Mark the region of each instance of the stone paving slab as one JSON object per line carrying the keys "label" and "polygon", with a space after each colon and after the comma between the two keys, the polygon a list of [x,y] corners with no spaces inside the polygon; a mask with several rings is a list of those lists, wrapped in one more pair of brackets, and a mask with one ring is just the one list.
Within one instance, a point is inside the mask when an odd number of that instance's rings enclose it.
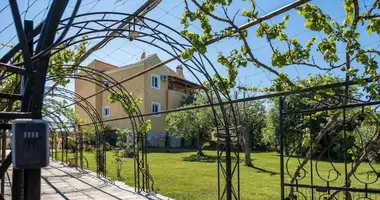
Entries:
{"label": "stone paving slab", "polygon": [[[75,168],[72,168],[54,161],[50,161],[50,165],[47,167],[42,169],[41,192],[41,200],[65,200],[69,199],[78,200],[147,200],[145,199],[154,200],[173,200],[169,198],[158,194],[150,193],[152,194],[144,193],[138,194],[134,192],[134,188],[118,181],[113,181],[106,178],[98,178],[94,172],[86,171],[82,171]],[[6,177],[5,192],[5,199],[11,199],[11,188],[7,178]],[[11,180],[11,167],[8,171]]]}

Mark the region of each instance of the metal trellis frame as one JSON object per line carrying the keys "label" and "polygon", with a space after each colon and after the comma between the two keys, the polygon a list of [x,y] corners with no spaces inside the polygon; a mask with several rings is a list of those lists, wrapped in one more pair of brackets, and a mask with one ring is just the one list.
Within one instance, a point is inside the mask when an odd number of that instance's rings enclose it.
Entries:
{"label": "metal trellis frame", "polygon": [[[344,92],[346,88],[360,86],[347,84],[343,87],[325,87],[335,92],[331,94],[324,91],[328,90],[308,91],[286,95],[279,97],[279,136],[281,176],[281,199],[287,200],[300,199],[326,199],[330,200],[341,199],[377,199],[380,194],[378,187],[380,174],[378,170],[373,166],[376,155],[379,150],[380,134],[380,122],[378,116],[380,112],[380,101],[369,98],[355,97]],[[367,133],[363,132],[366,127]]]}
{"label": "metal trellis frame", "polygon": [[[43,104],[49,105],[49,96],[57,97],[69,100],[72,103],[65,106],[78,105],[88,114],[92,122],[90,122],[97,130],[96,149],[97,171],[98,175],[106,176],[106,151],[104,137],[104,122],[96,111],[86,99],[105,91],[112,93],[124,93],[126,98],[121,101],[122,105],[133,105],[134,99],[122,85],[128,81],[175,60],[179,61],[197,80],[203,87],[200,75],[209,83],[211,91],[205,91],[214,115],[216,126],[223,127],[223,134],[218,132],[218,180],[218,199],[240,199],[239,151],[235,149],[231,138],[240,136],[230,132],[231,128],[237,126],[234,107],[232,98],[222,92],[225,88],[219,88],[213,80],[212,73],[221,80],[221,77],[213,64],[206,56],[196,53],[188,60],[182,60],[179,55],[187,48],[193,46],[191,42],[182,36],[178,31],[155,20],[140,16],[114,12],[100,12],[75,15],[75,9],[70,18],[60,20],[62,16],[68,1],[53,1],[46,20],[34,29],[22,27],[16,1],[10,0],[10,5],[20,43],[12,48],[1,60],[1,65],[11,72],[23,75],[22,91],[21,95],[15,95],[1,94],[0,96],[10,99],[22,99],[21,112],[10,112],[0,113],[0,118],[8,120],[12,119],[29,117],[38,118],[45,117],[53,124],[57,124],[57,130],[67,135],[70,130],[65,121],[56,114],[62,108],[52,106],[53,110],[43,110]],[[84,41],[93,40],[101,38],[106,39],[122,38],[151,45],[167,53],[171,58],[121,81],[117,81],[97,70],[74,65],[81,73],[65,73],[65,66],[61,66],[62,74],[47,77],[49,57],[65,48],[69,48]],[[138,134],[138,127],[144,123],[144,114],[138,109],[128,116],[133,127],[135,146],[135,163],[134,167],[135,177],[135,187],[138,192],[153,190],[153,180],[149,170],[147,154],[146,133]],[[27,199],[39,199],[40,184],[32,184],[32,180],[40,180],[40,170],[25,170],[23,176],[21,171],[14,171],[13,192],[12,199],[20,199],[22,195]],[[111,85],[94,94],[87,97],[82,97],[70,91],[56,87],[44,90],[46,82],[57,78],[67,78],[87,81],[99,86],[103,86],[102,80],[108,80]],[[238,28],[235,33],[253,26],[296,7],[308,2],[308,0],[298,0]],[[8,64],[20,49],[23,61]],[[7,157],[0,167],[0,171],[3,175],[10,164],[6,165]],[[224,36],[219,36],[205,43],[208,45],[225,38]],[[166,33],[168,31],[174,33],[186,42],[181,42]],[[72,128],[77,128],[80,134],[80,127],[87,125],[72,123]],[[83,169],[83,146],[81,146],[80,165]],[[56,31],[63,31],[62,35],[54,41]],[[67,36],[68,29],[77,31],[75,35]],[[79,145],[83,145],[83,140],[79,139]],[[34,40],[35,36],[39,36],[39,40]],[[37,50],[32,52],[35,44]],[[222,113],[216,112],[217,107]],[[81,2],[77,1],[76,8]],[[25,182],[24,188],[20,185]],[[225,155],[225,161],[221,158]]]}

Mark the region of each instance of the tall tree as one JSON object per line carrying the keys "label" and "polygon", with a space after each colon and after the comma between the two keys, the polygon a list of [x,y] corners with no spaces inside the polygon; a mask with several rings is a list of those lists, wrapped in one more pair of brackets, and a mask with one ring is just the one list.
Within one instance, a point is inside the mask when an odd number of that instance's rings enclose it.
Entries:
{"label": "tall tree", "polygon": [[[211,138],[211,133],[215,127],[215,120],[213,114],[212,108],[203,108],[199,109],[192,109],[184,111],[176,112],[169,113],[166,117],[166,128],[170,134],[177,136],[183,137],[186,139],[191,139],[196,138],[198,151],[197,155],[204,155],[202,150],[206,142]],[[201,94],[197,94],[195,98],[196,100],[192,103],[183,105],[184,108],[203,104],[207,102],[206,97]]]}
{"label": "tall tree", "polygon": [[[193,47],[187,49],[180,55],[185,59],[190,59],[194,52],[205,54],[207,50],[206,45],[208,41],[216,37],[223,36],[241,41],[242,46],[238,49],[231,49],[230,55],[224,55],[221,51],[218,56],[218,62],[225,66],[228,72],[228,82],[234,86],[239,67],[246,67],[250,63],[276,76],[274,80],[280,83],[274,89],[278,91],[298,88],[287,74],[281,71],[288,66],[295,66],[310,67],[324,72],[334,70],[342,70],[347,77],[358,80],[373,97],[379,98],[379,84],[369,84],[362,79],[370,78],[374,81],[379,81],[377,59],[380,52],[375,49],[367,48],[360,43],[361,37],[370,38],[374,34],[380,34],[380,17],[377,11],[380,7],[379,0],[374,0],[365,3],[366,8],[364,12],[360,12],[358,0],[344,0],[342,7],[345,12],[344,20],[340,22],[331,18],[328,14],[324,13],[318,6],[307,3],[296,8],[298,12],[305,20],[305,27],[310,33],[314,32],[321,38],[311,37],[303,46],[296,37],[288,37],[286,29],[291,16],[285,15],[281,21],[272,25],[264,21],[259,24],[256,31],[256,37],[265,39],[269,44],[272,55],[271,60],[260,60],[252,50],[252,43],[248,43],[248,31],[240,28],[235,21],[238,17],[251,21],[260,20],[255,1],[250,0],[248,6],[246,0],[242,0],[242,7],[249,7],[249,9],[231,11],[232,0],[206,0],[201,3],[196,0],[185,0],[186,9],[183,14],[182,21],[185,29],[180,33],[193,43]],[[200,23],[203,33],[190,32],[190,23]],[[343,47],[346,53],[342,56],[338,55],[338,47]],[[276,42],[284,43],[285,48],[275,44]],[[363,29],[368,31],[366,35],[360,35]],[[316,61],[317,53],[321,56],[320,60]],[[263,88],[264,92],[269,88]]]}
{"label": "tall tree", "polygon": [[252,101],[250,102],[238,103],[234,105],[236,114],[236,120],[238,124],[238,130],[240,137],[240,143],[243,148],[245,157],[245,165],[250,167],[254,166],[251,159],[251,149],[255,149],[254,148],[262,150],[262,144],[261,139],[262,129],[264,128],[265,112],[266,112],[265,107],[262,101]]}
{"label": "tall tree", "polygon": [[[217,61],[227,68],[229,85],[235,85],[237,75],[240,67],[246,67],[249,63],[274,75],[273,83],[270,87],[260,88],[262,92],[273,91],[285,91],[305,88],[305,85],[295,84],[289,74],[284,73],[284,68],[291,66],[309,67],[321,73],[336,71],[343,75],[344,81],[357,80],[364,88],[365,92],[369,94],[374,101],[380,99],[380,80],[378,62],[380,52],[376,49],[368,48],[361,43],[364,39],[370,40],[380,33],[380,0],[365,1],[361,5],[358,0],[344,0],[342,6],[345,14],[344,18],[333,19],[316,5],[306,3],[296,8],[298,14],[304,18],[306,31],[316,36],[310,38],[304,45],[295,37],[289,37],[286,29],[291,16],[285,15],[281,21],[274,24],[270,24],[260,19],[255,0],[249,0],[249,8],[242,11],[232,11],[232,0],[206,0],[201,3],[196,0],[185,0],[186,9],[183,14],[182,21],[184,29],[181,33],[193,43],[193,47],[186,49],[181,55],[183,59],[190,59],[195,51],[205,55],[207,41],[219,36],[227,37],[239,41],[243,45],[238,49],[231,49],[230,54],[226,55],[219,53]],[[252,37],[247,30],[239,28],[235,21],[236,17],[244,17],[248,21],[259,21],[256,33],[256,37],[265,39],[269,45],[272,55],[270,60],[262,60],[253,52],[252,43],[248,43],[248,36]],[[315,135],[314,142],[319,143],[328,133],[332,131],[342,113],[337,111],[330,113],[322,129]],[[294,172],[295,177],[310,159],[316,149],[315,147],[307,150],[303,160]],[[365,147],[361,152],[352,169],[348,174],[349,180],[368,153]],[[189,31],[190,23],[199,22],[203,32],[196,33]],[[281,48],[276,42],[283,43],[286,48]],[[373,144],[377,142],[379,138],[376,133]],[[339,50],[343,50],[344,54],[338,54]],[[329,94],[330,90],[320,91]],[[344,93],[348,95],[348,86]],[[248,1],[242,0],[244,5]],[[290,182],[296,181],[294,177]],[[368,78],[371,82],[367,82]]]}

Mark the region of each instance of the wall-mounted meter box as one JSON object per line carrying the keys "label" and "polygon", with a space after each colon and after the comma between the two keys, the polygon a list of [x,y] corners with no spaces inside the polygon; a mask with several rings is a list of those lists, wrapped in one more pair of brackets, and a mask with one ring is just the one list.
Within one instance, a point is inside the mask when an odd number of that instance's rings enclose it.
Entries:
{"label": "wall-mounted meter box", "polygon": [[13,166],[18,169],[36,169],[40,168],[45,167],[49,164],[49,129],[48,124],[46,121],[39,119],[15,119],[12,124],[12,158]]}

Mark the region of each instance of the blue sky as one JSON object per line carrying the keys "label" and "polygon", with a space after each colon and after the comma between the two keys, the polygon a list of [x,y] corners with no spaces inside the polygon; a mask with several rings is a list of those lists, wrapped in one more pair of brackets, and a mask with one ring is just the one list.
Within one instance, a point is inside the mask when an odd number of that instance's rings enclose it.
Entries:
{"label": "blue sky", "polygon": [[[171,57],[171,56],[160,50],[149,45],[135,41],[131,42],[124,39],[116,39],[111,42],[104,48],[91,55],[83,64],[86,65],[94,59],[101,60],[119,66],[135,62],[140,58],[141,53],[145,51],[149,54],[157,53],[163,61]],[[185,6],[182,0],[163,0],[161,4],[146,16],[165,24],[174,29],[179,31],[183,28],[179,21]],[[142,0],[83,0],[80,13],[104,11],[110,11],[131,13],[145,2]],[[238,81],[241,85],[258,87],[268,86],[274,77],[273,75],[266,72],[253,66],[249,65],[245,68],[241,68],[239,71]],[[288,12],[290,19],[286,33],[290,36],[294,36],[303,44],[312,36],[319,38],[323,36],[318,33],[307,31],[304,27],[302,18],[297,14],[295,10]],[[219,73],[226,75],[225,69],[216,62],[216,57],[218,52],[228,53],[232,48],[240,48],[241,43],[235,40],[227,39],[209,46],[207,56],[214,64]],[[256,57],[263,62],[270,65],[271,51],[266,40],[255,37],[256,26],[249,30],[249,35],[248,40],[253,50]],[[50,0],[19,0],[19,6],[21,11],[25,11],[28,4],[33,6],[27,11],[26,19],[30,19],[34,18],[36,24],[40,22],[47,6]],[[0,26],[0,42],[12,44],[17,43],[17,37],[11,40],[15,35],[15,30],[12,24],[8,29],[7,27],[12,21],[9,6],[0,15],[2,22]],[[335,0],[319,0],[310,2],[318,5],[328,14],[339,22],[343,21],[344,11],[341,5],[343,1]],[[263,15],[293,1],[290,0],[257,0],[259,15]],[[305,77],[309,74],[318,72],[310,67],[300,66],[296,67],[290,66],[282,70],[289,74],[291,78]],[[378,35],[366,36],[365,30],[361,28],[362,35],[361,39],[363,46],[375,48],[380,44],[380,38]],[[241,1],[236,0],[229,9],[230,14],[248,7],[247,4],[241,3]],[[76,1],[70,0],[69,6],[65,12],[65,17],[69,16]],[[284,15],[280,15],[267,22],[270,23],[275,23],[282,19]],[[196,81],[194,77],[185,68],[185,76],[192,81]],[[246,23],[246,19],[238,16],[236,20],[237,25]],[[167,33],[176,40],[183,41],[179,36],[169,31]],[[362,12],[365,8],[364,4],[373,2],[372,1],[364,0],[360,2]],[[199,31],[199,25],[195,23],[190,29],[196,32]],[[220,23],[213,22],[215,29],[220,29],[224,26]],[[275,47],[280,49],[284,48],[284,44],[280,42],[276,42]],[[9,2],[4,0],[0,2],[0,9],[4,7]],[[321,60],[319,54],[315,54],[315,60],[320,63]],[[174,69],[178,62],[173,62],[168,65]],[[8,49],[4,48],[0,50],[0,55],[3,55]],[[344,48],[340,47],[337,52],[344,53]],[[340,74],[337,70],[334,74],[338,75]],[[97,42],[93,41],[90,46]],[[200,80],[205,80],[201,76]]]}

